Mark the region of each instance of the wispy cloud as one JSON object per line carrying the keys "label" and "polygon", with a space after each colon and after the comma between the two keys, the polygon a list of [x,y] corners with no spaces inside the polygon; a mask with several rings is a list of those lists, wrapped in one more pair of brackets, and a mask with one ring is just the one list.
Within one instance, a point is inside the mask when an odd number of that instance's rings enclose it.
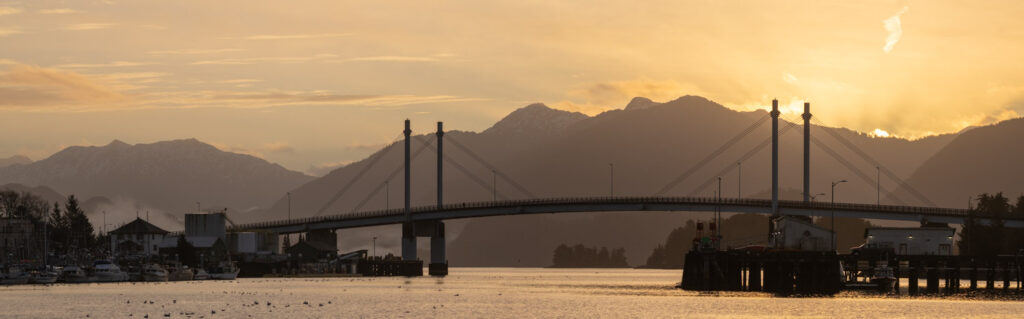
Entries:
{"label": "wispy cloud", "polygon": [[262,63],[303,63],[313,61],[337,58],[337,56],[332,54],[319,54],[311,56],[279,57],[265,57],[243,58],[236,58],[212,60],[205,60],[193,62],[194,65],[244,65]]}
{"label": "wispy cloud", "polygon": [[888,33],[885,46],[883,48],[884,53],[890,53],[893,49],[895,45],[900,39],[902,35],[902,29],[900,17],[909,10],[909,6],[904,6],[899,12],[883,21],[884,26]]}
{"label": "wispy cloud", "polygon": [[61,68],[77,69],[88,68],[97,68],[120,67],[130,67],[155,64],[150,62],[142,62],[120,61],[115,61],[108,63],[102,63],[90,64],[86,63],[64,64],[54,66],[54,67]]}
{"label": "wispy cloud", "polygon": [[336,169],[341,167],[346,166],[354,162],[353,160],[348,160],[344,161],[330,162],[311,165],[306,171],[310,175],[319,177],[324,176]]}
{"label": "wispy cloud", "polygon": [[214,92],[205,97],[211,100],[241,102],[236,104],[243,107],[259,107],[293,105],[332,104],[343,105],[392,106],[431,103],[476,101],[482,99],[443,95],[424,96],[418,95],[347,95],[322,92]]}
{"label": "wispy cloud", "polygon": [[7,71],[0,74],[0,96],[5,96],[0,101],[0,107],[7,108],[47,108],[69,106],[78,106],[102,104],[111,104],[124,101],[127,97],[105,85],[96,79],[77,73],[25,65],[15,65]]}
{"label": "wispy cloud", "polygon": [[345,61],[351,61],[358,62],[362,61],[375,62],[432,62],[439,61],[439,57],[425,56],[371,56],[367,57],[360,57],[352,58]]}
{"label": "wispy cloud", "polygon": [[220,49],[188,49],[166,50],[150,51],[146,54],[155,55],[198,55],[213,54],[235,52],[239,52],[246,51],[245,49],[235,48],[224,48]]}
{"label": "wispy cloud", "polygon": [[57,8],[53,9],[45,9],[37,10],[36,13],[41,14],[68,14],[75,13],[79,12],[75,10],[70,8]]}
{"label": "wispy cloud", "polygon": [[350,36],[352,34],[346,33],[322,33],[320,34],[276,34],[256,35],[243,37],[243,39],[252,40],[278,40],[301,39],[310,39],[329,38]]}
{"label": "wispy cloud", "polygon": [[0,37],[12,35],[21,33],[20,29],[15,28],[1,27],[0,28]]}
{"label": "wispy cloud", "polygon": [[81,24],[77,24],[69,25],[65,26],[64,30],[79,31],[96,30],[109,28],[117,25],[113,23],[83,23]]}
{"label": "wispy cloud", "polygon": [[0,6],[0,16],[18,14],[22,12],[23,12],[22,9],[11,7],[4,6]]}

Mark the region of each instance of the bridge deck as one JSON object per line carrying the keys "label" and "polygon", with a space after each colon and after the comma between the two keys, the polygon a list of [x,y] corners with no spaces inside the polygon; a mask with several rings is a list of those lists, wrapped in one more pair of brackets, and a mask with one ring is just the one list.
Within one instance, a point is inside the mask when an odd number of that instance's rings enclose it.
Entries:
{"label": "bridge deck", "polygon": [[[475,202],[446,204],[439,208],[435,205],[411,207],[411,221],[423,221],[510,215],[587,212],[616,212],[673,211],[690,212],[713,211],[718,208],[725,212],[771,214],[771,200],[751,199],[692,197],[585,197],[581,198],[555,198]],[[919,221],[926,219],[935,222],[962,224],[972,211],[964,209],[840,203],[789,201],[779,201],[779,214],[791,215],[820,216],[833,213],[838,217],[847,217],[890,220]],[[404,208],[387,209],[316,217],[243,224],[231,227],[229,231],[247,231],[264,230],[282,233],[291,233],[322,229],[338,229],[399,224],[407,221]],[[1007,227],[1024,227],[1024,217],[1003,218]],[[984,223],[990,222],[988,216],[973,216]]]}

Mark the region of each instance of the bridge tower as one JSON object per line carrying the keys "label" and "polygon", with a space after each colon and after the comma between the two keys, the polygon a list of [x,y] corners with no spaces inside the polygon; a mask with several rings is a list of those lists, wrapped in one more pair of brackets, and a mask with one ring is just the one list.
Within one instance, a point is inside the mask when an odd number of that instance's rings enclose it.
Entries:
{"label": "bridge tower", "polygon": [[[428,270],[429,275],[436,276],[445,276],[448,272],[448,267],[446,257],[445,229],[443,221],[435,221],[432,226],[431,241],[431,258]],[[437,139],[437,206],[439,210],[443,208],[443,136],[444,134],[442,122],[438,122],[436,135]]]}
{"label": "bridge tower", "polygon": [[404,207],[405,221],[402,226],[402,260],[417,260],[417,241],[415,227],[411,217],[411,168],[410,145],[411,141],[410,137],[411,133],[410,124],[410,120],[406,118],[405,123],[404,135],[405,139],[404,144],[404,167],[405,171],[404,201]]}
{"label": "bridge tower", "polygon": [[804,121],[803,160],[803,199],[805,204],[809,203],[811,198],[810,181],[810,120],[812,116],[809,110],[810,106],[809,102],[804,102],[804,112],[802,116]]}

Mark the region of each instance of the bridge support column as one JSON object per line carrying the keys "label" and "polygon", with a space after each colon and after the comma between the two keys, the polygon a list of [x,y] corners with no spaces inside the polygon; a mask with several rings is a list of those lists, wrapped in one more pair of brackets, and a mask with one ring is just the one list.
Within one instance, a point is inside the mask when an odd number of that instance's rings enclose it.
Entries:
{"label": "bridge support column", "polygon": [[430,276],[446,276],[448,273],[448,265],[446,257],[445,227],[443,222],[437,221],[434,226],[434,231],[431,237],[431,260],[428,272]]}
{"label": "bridge support column", "polygon": [[402,224],[402,259],[410,261],[413,260],[417,260],[417,239],[415,231],[415,227],[414,223],[407,222]]}

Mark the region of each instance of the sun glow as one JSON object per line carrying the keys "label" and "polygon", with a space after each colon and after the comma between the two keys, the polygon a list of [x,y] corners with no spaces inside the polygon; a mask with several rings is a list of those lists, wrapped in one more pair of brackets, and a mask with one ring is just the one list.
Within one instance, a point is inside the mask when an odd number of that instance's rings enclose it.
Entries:
{"label": "sun glow", "polygon": [[892,135],[888,132],[884,130],[877,128],[875,130],[870,133],[870,135],[874,137],[887,138],[891,136]]}

